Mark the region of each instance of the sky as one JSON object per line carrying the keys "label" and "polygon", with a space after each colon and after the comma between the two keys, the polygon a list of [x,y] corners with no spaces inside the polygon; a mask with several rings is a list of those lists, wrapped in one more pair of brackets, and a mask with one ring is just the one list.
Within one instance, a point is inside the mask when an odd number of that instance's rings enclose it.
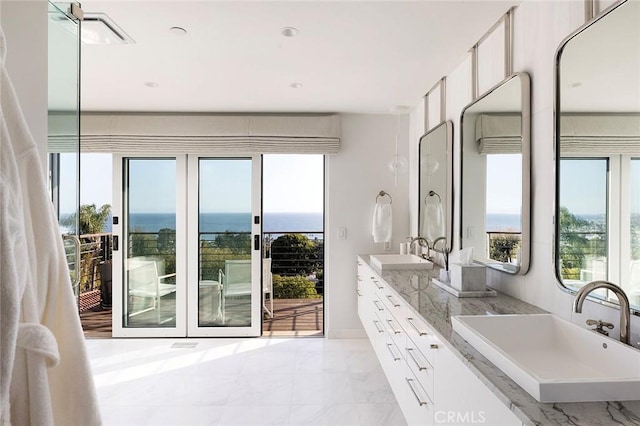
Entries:
{"label": "sky", "polygon": [[564,159],[561,164],[560,201],[560,205],[567,208],[571,213],[582,215],[605,214],[607,209],[607,161],[603,159],[578,159],[572,160]]}
{"label": "sky", "polygon": [[522,206],[522,158],[521,154],[486,155],[487,166],[486,189],[486,209],[487,213],[513,214],[520,214]]}
{"label": "sky", "polygon": [[[263,168],[263,212],[302,212],[317,213],[323,211],[324,163],[322,155],[264,155]],[[249,190],[251,182],[251,171],[250,162],[245,160],[222,160],[206,159],[201,161],[200,189],[207,195],[200,198],[202,212],[250,212]],[[131,211],[140,212],[175,212],[175,161],[159,160],[136,160],[131,162],[130,173],[131,184],[130,189]],[[99,207],[105,204],[112,204],[112,156],[108,154],[94,154],[86,153],[81,156],[81,204],[95,204]],[[62,187],[73,188],[71,184],[74,180],[73,156],[68,156],[66,166],[62,158]],[[66,214],[74,208],[73,191],[61,194],[61,211]]]}

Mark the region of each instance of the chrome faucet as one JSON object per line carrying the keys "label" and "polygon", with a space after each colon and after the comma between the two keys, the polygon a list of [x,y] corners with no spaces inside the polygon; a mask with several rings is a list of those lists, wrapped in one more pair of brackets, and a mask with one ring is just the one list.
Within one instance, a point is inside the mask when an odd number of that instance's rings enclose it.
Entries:
{"label": "chrome faucet", "polygon": [[[423,237],[419,236],[415,237],[412,237],[409,243],[409,248],[413,247],[413,243],[417,241],[418,241],[419,245],[428,247],[427,248],[427,257],[429,257],[431,247],[428,240]],[[418,252],[414,254],[418,255]],[[423,242],[424,244],[421,243]]]}
{"label": "chrome faucet", "polygon": [[[439,241],[445,241],[445,245],[446,243],[446,237],[442,236],[435,239],[432,244],[432,249],[436,250],[435,249],[436,246]],[[445,248],[446,250],[446,247]]]}
{"label": "chrome faucet", "polygon": [[620,287],[608,281],[593,281],[580,288],[576,294],[573,304],[573,311],[576,313],[581,313],[584,301],[587,295],[598,288],[603,288],[612,291],[618,298],[620,306],[620,342],[630,345],[630,309],[628,297]]}

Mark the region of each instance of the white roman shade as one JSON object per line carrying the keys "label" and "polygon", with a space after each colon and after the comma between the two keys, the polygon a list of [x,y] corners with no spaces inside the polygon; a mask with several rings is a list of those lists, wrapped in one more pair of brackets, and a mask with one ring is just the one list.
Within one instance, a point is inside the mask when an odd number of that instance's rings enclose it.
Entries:
{"label": "white roman shade", "polygon": [[514,154],[522,152],[521,117],[519,114],[482,114],[477,117],[476,121],[475,138],[478,144],[478,151],[481,155],[496,154]]}
{"label": "white roman shade", "polygon": [[[307,114],[293,115],[267,114],[245,115],[219,114],[111,113],[83,113],[81,120],[81,143],[83,152],[103,152],[125,154],[138,153],[181,154],[185,153],[210,155],[215,154],[251,154],[274,153],[316,154],[336,154],[340,147],[340,116],[336,114]],[[58,139],[62,150],[65,140],[65,134],[50,136],[50,146]]]}
{"label": "white roman shade", "polygon": [[605,155],[618,154],[640,156],[640,114],[563,114],[561,118],[560,137],[561,156],[566,157],[592,155]]}
{"label": "white roman shade", "polygon": [[48,116],[48,152],[54,153],[78,152],[78,119],[77,112],[50,112]]}

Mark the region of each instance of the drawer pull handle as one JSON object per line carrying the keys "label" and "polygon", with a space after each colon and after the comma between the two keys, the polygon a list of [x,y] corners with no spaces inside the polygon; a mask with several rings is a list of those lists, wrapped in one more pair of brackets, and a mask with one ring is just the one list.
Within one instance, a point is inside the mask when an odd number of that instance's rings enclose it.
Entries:
{"label": "drawer pull handle", "polygon": [[413,361],[416,365],[419,371],[427,370],[427,367],[425,366],[420,365],[413,352],[414,352],[414,349],[412,348],[407,348],[407,351]]}
{"label": "drawer pull handle", "polygon": [[430,347],[432,349],[438,349],[438,345],[436,344],[431,344]]}
{"label": "drawer pull handle", "polygon": [[387,297],[394,307],[400,307],[400,304],[394,301],[393,297],[394,296],[390,295],[385,296]]}
{"label": "drawer pull handle", "polygon": [[395,361],[399,361],[401,358],[395,354],[393,352],[392,348],[393,344],[388,343],[386,344],[387,348],[392,356],[393,360]]}
{"label": "drawer pull handle", "polygon": [[382,289],[385,288],[381,285],[380,285],[378,281],[374,280],[373,281],[374,283],[378,289]]}
{"label": "drawer pull handle", "polygon": [[420,406],[426,405],[429,404],[425,401],[422,401],[419,396],[417,392],[414,387],[412,382],[414,381],[413,379],[405,378],[411,390],[414,395]]}
{"label": "drawer pull handle", "polygon": [[414,319],[412,318],[407,318],[407,322],[414,328],[419,335],[419,336],[423,336],[429,334],[427,333],[428,332],[422,331],[413,323]]}
{"label": "drawer pull handle", "polygon": [[394,334],[401,334],[402,332],[402,330],[398,330],[398,329],[394,327],[393,322],[393,320],[389,319],[387,321],[390,327]]}
{"label": "drawer pull handle", "polygon": [[381,307],[379,302],[376,300],[374,300],[373,303],[378,310],[379,311],[384,311],[384,308]]}
{"label": "drawer pull handle", "polygon": [[358,296],[361,297],[362,297],[362,294],[359,289],[356,291]]}
{"label": "drawer pull handle", "polygon": [[378,332],[379,333],[384,333],[384,329],[380,327],[379,326],[379,321],[373,320],[374,325]]}

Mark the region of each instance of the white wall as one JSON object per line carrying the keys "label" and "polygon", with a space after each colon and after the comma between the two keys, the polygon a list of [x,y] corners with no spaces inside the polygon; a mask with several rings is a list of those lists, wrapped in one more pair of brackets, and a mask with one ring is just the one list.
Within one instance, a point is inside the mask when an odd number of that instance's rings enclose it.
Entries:
{"label": "white wall", "polygon": [[14,85],[25,118],[39,149],[44,171],[47,164],[47,125],[48,99],[47,95],[48,43],[47,2],[43,0],[19,1],[12,1],[2,0],[1,5],[1,24],[5,35],[7,50],[6,69]]}
{"label": "white wall", "polygon": [[[555,178],[554,173],[553,133],[554,65],[556,50],[562,41],[584,23],[584,2],[578,1],[526,1],[516,9],[514,17],[514,71],[530,73],[532,85],[532,183],[532,227],[531,267],[527,275],[517,277],[491,270],[488,276],[488,282],[499,290],[582,325],[587,318],[603,319],[614,323],[618,332],[619,311],[588,302],[582,315],[572,313],[573,296],[561,290],[554,275],[553,252],[554,237],[553,214]],[[461,111],[471,100],[470,88],[471,76],[470,60],[468,59],[447,76],[447,118],[454,122],[454,165],[458,166],[460,159],[459,140]],[[504,77],[502,67],[490,66],[487,62],[502,64],[502,51],[492,42],[490,48],[484,49],[479,57],[482,84],[481,92],[498,83]],[[454,239],[458,249],[460,181],[457,171],[454,180],[454,193],[456,197]],[[632,343],[639,342],[640,318],[636,317],[632,319]],[[602,10],[611,2],[601,2],[596,9]],[[411,121],[411,128],[418,127],[420,123]],[[417,139],[412,139],[409,144],[417,144]]]}
{"label": "white wall", "polygon": [[[400,117],[400,140],[399,154],[408,158],[408,116],[342,114],[342,133],[340,154],[328,156],[326,176],[326,264],[325,314],[328,337],[356,337],[365,336],[357,314],[356,287],[356,256],[360,254],[383,253],[383,243],[374,243],[371,234],[373,212],[376,196],[381,189],[393,196],[393,215],[394,221],[392,251],[397,253],[399,245],[409,234],[408,220],[409,216],[409,174],[399,175],[397,188],[394,182],[394,176],[387,168],[388,163],[395,153],[395,138]],[[339,226],[347,229],[347,240],[341,240],[336,237]]]}

